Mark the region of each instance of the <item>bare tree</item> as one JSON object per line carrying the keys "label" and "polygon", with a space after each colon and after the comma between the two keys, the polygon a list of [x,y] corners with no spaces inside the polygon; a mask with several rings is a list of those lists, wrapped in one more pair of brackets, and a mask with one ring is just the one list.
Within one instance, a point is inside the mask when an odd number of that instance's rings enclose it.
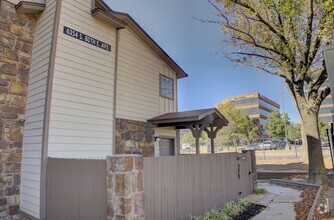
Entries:
{"label": "bare tree", "polygon": [[330,88],[319,89],[328,77],[323,61],[322,47],[334,39],[334,0],[222,0],[214,1],[208,0],[217,12],[217,19],[206,21],[221,25],[222,39],[222,52],[226,58],[233,62],[255,67],[266,72],[283,78],[299,112],[303,129],[303,137],[304,147],[307,148],[309,164],[309,181],[313,183],[320,183],[326,178],[318,125],[318,114],[321,103],[330,93]]}

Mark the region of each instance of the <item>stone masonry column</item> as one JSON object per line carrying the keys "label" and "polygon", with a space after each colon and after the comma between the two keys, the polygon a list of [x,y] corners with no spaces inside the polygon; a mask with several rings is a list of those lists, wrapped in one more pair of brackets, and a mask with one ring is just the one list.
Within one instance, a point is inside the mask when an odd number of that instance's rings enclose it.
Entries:
{"label": "stone masonry column", "polygon": [[0,219],[18,219],[20,211],[19,207],[20,199],[20,187],[22,148],[23,129],[25,118],[26,104],[26,100],[28,88],[28,83],[33,40],[33,34],[35,30],[36,20],[32,15],[17,14],[14,7],[15,5],[7,1],[0,0]]}
{"label": "stone masonry column", "polygon": [[144,219],[144,196],[143,163],[143,157],[140,155],[116,155],[107,157],[107,180],[108,206],[108,220],[115,219],[123,219],[127,220],[138,219]]}

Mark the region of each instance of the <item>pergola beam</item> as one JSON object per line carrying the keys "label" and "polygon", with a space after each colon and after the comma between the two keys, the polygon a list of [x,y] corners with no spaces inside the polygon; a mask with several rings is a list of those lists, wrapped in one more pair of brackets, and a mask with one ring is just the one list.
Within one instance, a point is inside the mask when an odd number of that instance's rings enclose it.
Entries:
{"label": "pergola beam", "polygon": [[199,154],[200,152],[199,143],[199,139],[201,136],[202,132],[209,124],[213,122],[213,118],[212,115],[208,115],[197,124],[193,125],[186,125],[185,127],[189,129],[192,133],[193,137],[195,137],[196,141],[196,154]]}

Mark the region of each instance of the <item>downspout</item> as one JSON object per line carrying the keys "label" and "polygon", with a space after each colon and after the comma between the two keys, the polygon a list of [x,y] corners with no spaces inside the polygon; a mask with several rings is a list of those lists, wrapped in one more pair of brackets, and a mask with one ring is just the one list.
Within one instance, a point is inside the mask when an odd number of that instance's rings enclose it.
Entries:
{"label": "downspout", "polygon": [[117,85],[118,67],[118,61],[119,47],[120,33],[122,28],[118,28],[116,29],[115,44],[115,53],[114,70],[115,74],[114,78],[114,82],[113,103],[113,140],[112,155],[115,155],[116,141],[115,135],[116,133],[116,103],[117,89]]}

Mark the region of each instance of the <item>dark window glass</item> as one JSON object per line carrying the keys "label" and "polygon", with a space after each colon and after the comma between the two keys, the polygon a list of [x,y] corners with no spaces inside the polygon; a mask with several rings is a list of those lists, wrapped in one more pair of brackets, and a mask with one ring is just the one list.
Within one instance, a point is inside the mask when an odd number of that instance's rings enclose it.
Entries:
{"label": "dark window glass", "polygon": [[322,105],[327,104],[332,104],[332,98],[325,98],[327,99],[323,100]]}
{"label": "dark window glass", "polygon": [[319,113],[320,114],[322,114],[331,113],[333,109],[333,107],[328,107],[324,108],[320,108]]}
{"label": "dark window glass", "polygon": [[173,93],[173,80],[172,78],[161,75],[160,76],[160,96],[164,97],[165,98],[173,99],[174,98]]}
{"label": "dark window glass", "polygon": [[237,100],[231,101],[231,104],[235,106],[243,106],[250,105],[258,103],[258,98],[250,98],[252,99]]}
{"label": "dark window glass", "polygon": [[252,108],[250,109],[244,109],[240,111],[246,114],[249,115],[259,114],[259,108]]}

